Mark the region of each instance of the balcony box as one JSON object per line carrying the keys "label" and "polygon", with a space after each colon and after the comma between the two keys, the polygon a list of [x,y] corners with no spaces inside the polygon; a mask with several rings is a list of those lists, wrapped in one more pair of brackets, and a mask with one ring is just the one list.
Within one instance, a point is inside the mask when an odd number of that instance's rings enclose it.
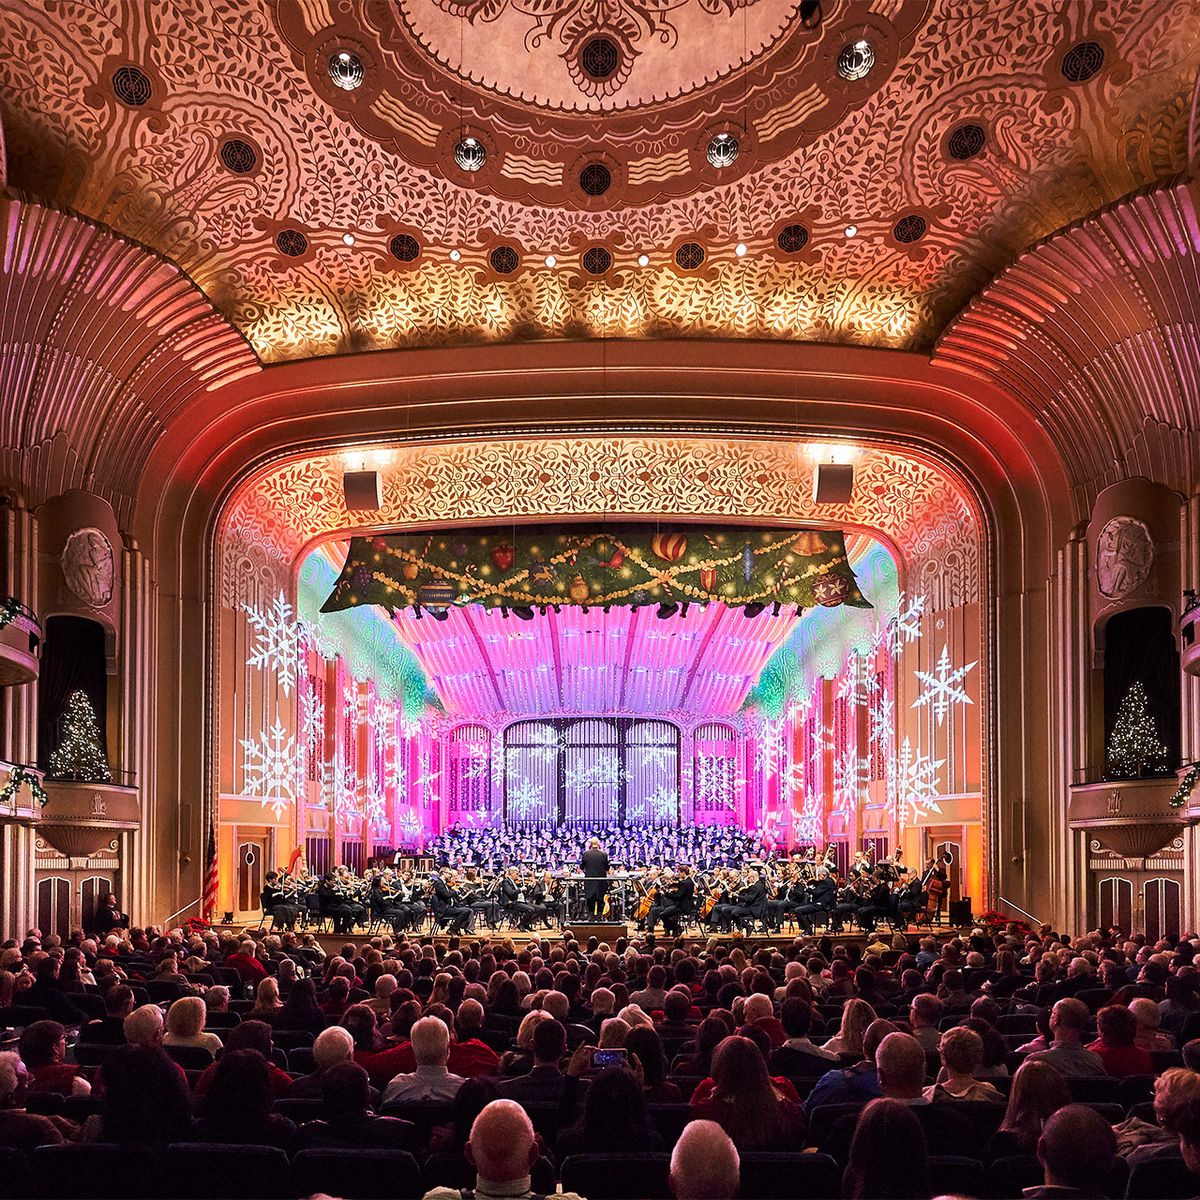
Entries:
{"label": "balcony box", "polygon": [[42,630],[32,611],[11,597],[2,597],[0,601],[0,687],[21,685],[35,680],[39,673],[39,659]]}
{"label": "balcony box", "polygon": [[[41,820],[42,807],[27,784],[22,784],[7,801],[0,805],[0,824],[13,823],[32,824]],[[0,788],[7,784],[16,765],[0,759]]]}
{"label": "balcony box", "polygon": [[47,841],[68,858],[87,857],[109,844],[120,832],[137,828],[140,823],[140,805],[138,789],[111,783],[71,782],[46,778],[43,785],[50,798],[42,811],[38,831]]}
{"label": "balcony box", "polygon": [[1168,802],[1178,786],[1176,776],[1172,776],[1132,780],[1104,780],[1077,784],[1071,788],[1068,813],[1070,828],[1089,830],[1106,848],[1125,858],[1147,858],[1159,851],[1196,819],[1184,809],[1172,809]]}

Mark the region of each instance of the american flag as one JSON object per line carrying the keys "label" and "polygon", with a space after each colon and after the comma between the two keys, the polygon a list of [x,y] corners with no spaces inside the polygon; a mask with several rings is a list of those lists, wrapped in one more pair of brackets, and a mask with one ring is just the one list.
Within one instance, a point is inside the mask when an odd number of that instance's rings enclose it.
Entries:
{"label": "american flag", "polygon": [[211,920],[217,905],[218,877],[217,857],[215,835],[215,816],[210,813],[210,824],[206,857],[206,866],[203,889],[202,914],[206,920]]}

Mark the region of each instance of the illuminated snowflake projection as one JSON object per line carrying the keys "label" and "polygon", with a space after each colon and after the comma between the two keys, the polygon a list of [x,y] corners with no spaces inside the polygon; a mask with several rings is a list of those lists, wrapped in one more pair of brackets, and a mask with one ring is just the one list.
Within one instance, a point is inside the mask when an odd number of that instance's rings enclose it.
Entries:
{"label": "illuminated snowflake projection", "polygon": [[632,748],[632,752],[636,753],[645,769],[665,772],[674,770],[677,758],[677,752],[674,746],[665,745],[663,746],[637,746]]}
{"label": "illuminated snowflake projection", "polygon": [[387,795],[385,791],[373,777],[367,783],[364,812],[365,818],[373,834],[377,836],[386,836],[390,831],[390,824],[388,820],[386,807]]}
{"label": "illuminated snowflake projection", "polygon": [[419,815],[415,810],[409,809],[397,816],[396,829],[401,843],[408,846],[420,844],[422,838],[423,826]]}
{"label": "illuminated snowflake projection", "polygon": [[507,792],[507,815],[509,819],[519,821],[528,820],[540,814],[544,803],[544,793],[532,781],[525,779],[510,787]]}
{"label": "illuminated snowflake projection", "polygon": [[252,605],[243,605],[254,639],[246,665],[274,672],[278,685],[285,695],[289,695],[299,676],[303,651],[306,641],[305,630],[294,617],[293,609],[282,590],[267,609],[260,609]]}
{"label": "illuminated snowflake projection", "polygon": [[615,754],[600,756],[590,762],[570,765],[565,774],[565,786],[568,791],[575,792],[600,788],[618,787],[625,776],[620,761]]}
{"label": "illuminated snowflake projection", "polygon": [[324,629],[318,624],[303,617],[298,617],[297,622],[301,636],[302,648],[310,649],[327,662],[332,662],[338,657],[339,651],[336,641],[325,633]]}
{"label": "illuminated snowflake projection", "polygon": [[962,685],[966,676],[977,664],[972,662],[961,668],[953,667],[948,652],[948,647],[944,644],[933,671],[916,671],[915,675],[924,689],[910,707],[930,707],[940,728],[945,717],[956,705],[973,703]]}
{"label": "illuminated snowflake projection", "polygon": [[723,756],[699,756],[695,762],[695,796],[698,804],[706,807],[732,810],[735,806],[737,785],[735,761]]}
{"label": "illuminated snowflake projection", "polygon": [[847,662],[846,668],[841,677],[838,689],[838,698],[846,701],[851,705],[858,707],[867,707],[879,692],[881,686],[878,674],[870,669],[871,665],[866,658],[851,654]]}
{"label": "illuminated snowflake projection", "polygon": [[895,731],[894,701],[885,689],[871,705],[868,712],[870,741],[874,745],[879,745],[885,754],[891,753]]}
{"label": "illuminated snowflake projection", "polygon": [[906,736],[896,759],[889,760],[888,789],[894,810],[900,818],[915,823],[924,815],[940,814],[938,776],[944,762],[913,750],[910,740]]}
{"label": "illuminated snowflake projection", "polygon": [[491,768],[491,764],[485,747],[471,748],[468,755],[460,761],[459,767],[462,781],[481,779],[487,776]]}
{"label": "illuminated snowflake projection", "polygon": [[242,739],[244,784],[246,794],[261,798],[263,809],[269,808],[277,817],[295,803],[301,788],[301,754],[294,740],[277,719],[269,731],[261,733],[257,740]]}
{"label": "illuminated snowflake projection", "polygon": [[894,654],[898,655],[903,646],[919,640],[922,635],[921,621],[925,612],[926,596],[910,596],[902,591],[899,595],[895,614],[886,622],[883,632],[884,642]]}
{"label": "illuminated snowflake projection", "polygon": [[400,796],[404,794],[407,780],[406,756],[406,749],[401,745],[397,745],[388,759],[385,766],[385,787],[395,795]]}
{"label": "illuminated snowflake projection", "polygon": [[418,790],[421,800],[427,805],[433,803],[437,798],[437,792],[436,785],[441,776],[441,770],[433,770],[428,751],[422,750],[419,755],[418,764],[418,774],[413,786]]}
{"label": "illuminated snowflake projection", "polygon": [[679,794],[677,790],[667,787],[661,787],[655,791],[639,798],[631,798],[627,804],[626,814],[628,819],[640,823],[649,823],[655,825],[666,825],[675,823],[679,802]]}
{"label": "illuminated snowflake projection", "polygon": [[835,810],[845,813],[854,812],[865,793],[869,779],[870,764],[868,759],[860,757],[852,748],[847,748],[843,753],[835,757],[833,788]]}
{"label": "illuminated snowflake projection", "polygon": [[342,716],[357,724],[366,719],[368,710],[367,697],[362,694],[354,682],[345,684],[342,700]]}
{"label": "illuminated snowflake projection", "polygon": [[788,724],[783,720],[767,720],[762,722],[757,735],[753,740],[754,756],[754,769],[764,783],[772,778],[783,769],[786,761]]}

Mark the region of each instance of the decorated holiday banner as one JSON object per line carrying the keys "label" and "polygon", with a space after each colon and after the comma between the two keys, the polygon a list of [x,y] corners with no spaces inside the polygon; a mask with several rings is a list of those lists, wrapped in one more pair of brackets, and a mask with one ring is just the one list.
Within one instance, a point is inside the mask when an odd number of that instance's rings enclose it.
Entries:
{"label": "decorated holiday banner", "polygon": [[779,602],[803,608],[844,606],[871,607],[858,587],[840,531],[689,525],[665,531],[654,525],[624,524],[596,530],[575,526],[467,529],[437,533],[353,538],[344,567],[321,611],[333,612],[364,604],[380,605],[392,612],[409,605],[441,609],[457,604],[521,607],[561,605],[639,605],[669,602],[720,603],[741,607]]}

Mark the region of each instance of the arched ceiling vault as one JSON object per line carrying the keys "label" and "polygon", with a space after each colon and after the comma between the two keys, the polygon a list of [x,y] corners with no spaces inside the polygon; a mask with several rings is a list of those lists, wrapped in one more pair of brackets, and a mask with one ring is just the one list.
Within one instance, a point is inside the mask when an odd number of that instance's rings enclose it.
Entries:
{"label": "arched ceiling vault", "polygon": [[[186,0],[11,0],[0,8],[0,112],[7,131],[9,188],[98,220],[176,262],[268,361],[370,349],[543,338],[704,336],[795,339],[925,350],[978,288],[1038,238],[1185,167],[1188,99],[1200,56],[1200,12],[1191,0],[1123,0],[1119,3],[824,0],[820,27],[804,29],[794,0]],[[330,80],[330,57],[343,50],[362,63],[362,85],[347,91]],[[860,79],[838,73],[840,55],[864,40],[875,63]],[[454,146],[465,131],[478,139],[487,159],[475,173],[456,165]],[[736,137],[740,152],[729,166],[713,167],[706,152],[717,133]]]}

